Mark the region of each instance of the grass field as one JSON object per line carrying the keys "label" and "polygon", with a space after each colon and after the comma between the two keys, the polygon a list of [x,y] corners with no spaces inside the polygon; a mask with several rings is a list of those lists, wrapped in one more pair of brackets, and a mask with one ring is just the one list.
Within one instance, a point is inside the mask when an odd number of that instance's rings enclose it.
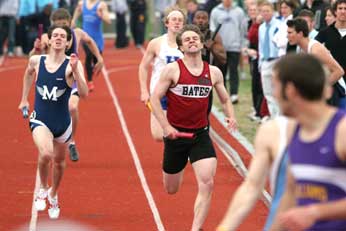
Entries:
{"label": "grass field", "polygon": [[[250,143],[253,143],[256,130],[258,128],[259,124],[256,122],[250,120],[248,116],[252,111],[252,107],[251,84],[251,77],[248,70],[248,64],[244,64],[245,69],[246,77],[245,79],[240,79],[239,90],[239,100],[238,104],[233,105],[238,123],[239,130],[242,135],[246,137]],[[214,97],[214,105],[220,108],[220,104],[217,97]]]}

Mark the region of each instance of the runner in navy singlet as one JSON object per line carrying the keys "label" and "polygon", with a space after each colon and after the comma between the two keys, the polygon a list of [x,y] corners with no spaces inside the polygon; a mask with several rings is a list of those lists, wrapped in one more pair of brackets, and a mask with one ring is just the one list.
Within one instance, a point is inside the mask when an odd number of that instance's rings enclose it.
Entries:
{"label": "runner in navy singlet", "polygon": [[[99,51],[97,46],[94,40],[85,32],[81,28],[76,28],[72,30],[72,35],[71,42],[65,52],[65,54],[69,56],[73,53],[78,54],[79,47],[82,42],[87,45],[92,53],[97,59],[94,69],[97,74],[103,67],[103,58]],[[69,145],[69,150],[70,158],[73,162],[79,160],[79,153],[76,146],[74,138],[79,120],[79,112],[78,107],[80,98],[77,89],[76,83],[73,83],[72,89],[71,96],[69,100],[69,110],[71,115],[72,121],[72,136]],[[70,27],[71,21],[71,15],[67,10],[63,8],[59,8],[52,13],[51,18],[53,25],[61,26],[65,25]],[[47,53],[49,49],[48,38],[48,34],[42,34],[41,39],[37,39],[35,42],[34,48],[29,55]]]}
{"label": "runner in navy singlet", "polygon": [[[57,195],[57,191],[63,175],[65,164],[65,152],[67,145],[72,133],[72,124],[69,112],[68,105],[72,86],[74,81],[76,81],[79,94],[82,97],[86,97],[88,93],[88,89],[84,77],[83,69],[82,65],[75,54],[71,54],[71,58],[65,55],[65,50],[68,45],[71,38],[71,30],[67,27],[52,26],[48,32],[49,42],[51,46],[48,55],[35,55],[30,58],[24,77],[22,98],[18,109],[29,107],[28,96],[32,85],[35,79],[35,84],[36,92],[34,109],[30,117],[30,125],[34,142],[39,151],[38,166],[41,184],[39,190],[36,194],[34,203],[37,210],[42,212],[46,207],[46,199],[49,203],[48,215],[52,219],[58,219],[60,212]],[[51,161],[52,163],[52,184],[50,189],[48,185],[48,178]]]}
{"label": "runner in navy singlet", "polygon": [[[230,129],[236,129],[236,124],[233,109],[228,93],[224,86],[222,73],[218,68],[202,61],[201,52],[203,46],[202,35],[198,27],[194,25],[186,25],[177,36],[177,44],[184,54],[184,58],[167,65],[163,70],[159,80],[150,99],[152,103],[153,113],[162,127],[164,136],[164,156],[163,164],[164,186],[169,194],[173,194],[177,192],[182,182],[184,169],[189,159],[196,175],[198,187],[198,192],[195,203],[194,212],[194,217],[191,230],[196,231],[200,230],[207,216],[209,210],[213,188],[213,179],[215,174],[217,161],[215,151],[208,132],[208,120],[207,115],[209,96],[212,87],[217,92]],[[195,139],[177,138],[176,135],[177,131],[191,132],[195,134]],[[167,117],[160,104],[160,99],[167,94]]]}

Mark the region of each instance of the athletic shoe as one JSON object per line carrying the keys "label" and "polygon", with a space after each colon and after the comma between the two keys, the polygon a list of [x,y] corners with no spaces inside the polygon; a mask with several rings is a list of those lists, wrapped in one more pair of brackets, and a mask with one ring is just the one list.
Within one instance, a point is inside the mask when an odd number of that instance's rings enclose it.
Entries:
{"label": "athletic shoe", "polygon": [[60,212],[60,208],[58,202],[58,198],[57,194],[54,198],[50,196],[51,192],[51,187],[48,191],[48,201],[49,203],[48,214],[51,220],[52,219],[58,219]]}
{"label": "athletic shoe", "polygon": [[232,104],[237,104],[239,99],[238,96],[239,95],[234,95],[236,94],[232,95],[231,96],[231,100]]}
{"label": "athletic shoe", "polygon": [[37,211],[41,211],[45,210],[46,206],[46,201],[48,193],[46,189],[42,188],[40,188],[35,197],[34,204]]}
{"label": "athletic shoe", "polygon": [[69,146],[69,150],[70,158],[71,161],[78,161],[79,159],[79,154],[77,150],[76,145],[73,143],[72,142]]}
{"label": "athletic shoe", "polygon": [[92,81],[91,81],[87,83],[89,91],[90,92],[92,92],[93,91],[95,87]]}

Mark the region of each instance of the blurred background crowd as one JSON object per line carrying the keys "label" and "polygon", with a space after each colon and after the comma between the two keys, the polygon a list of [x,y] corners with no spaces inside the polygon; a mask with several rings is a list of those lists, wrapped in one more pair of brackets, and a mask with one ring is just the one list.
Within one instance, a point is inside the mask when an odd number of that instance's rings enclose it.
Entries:
{"label": "blurred background crowd", "polygon": [[[272,110],[271,103],[266,101],[266,94],[262,85],[261,76],[265,70],[265,66],[261,67],[262,61],[280,57],[290,51],[296,51],[296,47],[289,44],[287,40],[287,30],[286,21],[299,15],[307,20],[310,32],[309,37],[314,38],[318,33],[334,23],[337,19],[333,5],[333,0],[206,0],[104,0],[108,6],[112,21],[111,25],[103,25],[103,29],[105,38],[113,38],[115,48],[126,48],[131,40],[136,47],[142,47],[146,41],[165,33],[165,27],[162,20],[165,9],[170,6],[177,5],[186,11],[188,23],[193,23],[195,11],[202,10],[207,11],[209,18],[208,29],[213,32],[218,31],[227,56],[227,61],[223,64],[218,65],[227,79],[232,103],[238,103],[239,79],[243,77],[244,62],[250,63],[250,74],[252,78],[252,100],[254,110],[250,117],[254,120],[259,121],[275,114]],[[50,14],[56,9],[62,7],[68,9],[72,16],[79,0],[0,0],[0,57],[4,55],[11,56],[26,56],[32,49],[38,33],[38,24],[43,24],[43,32],[46,32],[50,24]],[[274,35],[268,39],[276,44],[271,49],[270,57],[258,50],[261,34],[259,30],[260,24],[275,20],[276,25]],[[337,61],[345,69],[345,57],[341,56]],[[344,97],[344,91],[340,97]],[[275,55],[272,50],[276,50]]]}

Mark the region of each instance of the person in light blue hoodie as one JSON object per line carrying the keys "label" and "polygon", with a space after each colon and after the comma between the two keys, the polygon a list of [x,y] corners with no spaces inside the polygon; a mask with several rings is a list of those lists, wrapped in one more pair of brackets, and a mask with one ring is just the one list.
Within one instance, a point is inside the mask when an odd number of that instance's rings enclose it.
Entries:
{"label": "person in light blue hoodie", "polygon": [[215,7],[211,12],[210,21],[210,29],[214,32],[218,30],[220,35],[227,54],[227,60],[226,64],[222,68],[223,75],[225,79],[228,68],[230,75],[230,92],[232,103],[234,104],[238,102],[239,77],[238,72],[238,67],[240,59],[240,53],[243,48],[247,47],[247,41],[246,37],[247,29],[247,18],[245,13],[242,8],[234,5],[233,0],[223,0],[220,4]]}

